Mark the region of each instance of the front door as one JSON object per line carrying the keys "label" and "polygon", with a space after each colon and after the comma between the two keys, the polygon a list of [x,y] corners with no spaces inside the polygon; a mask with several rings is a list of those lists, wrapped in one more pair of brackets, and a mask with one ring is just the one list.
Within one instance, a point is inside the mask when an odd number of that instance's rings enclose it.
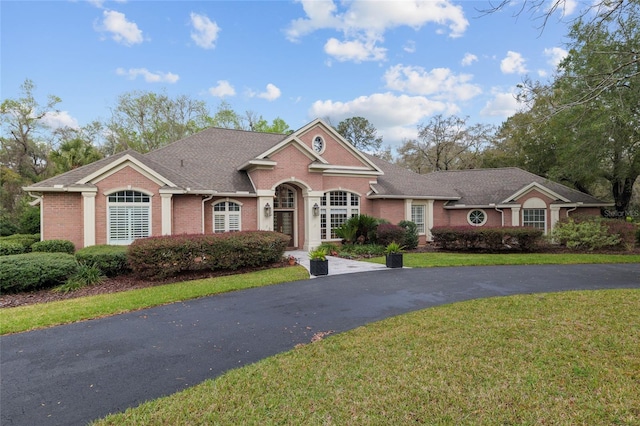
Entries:
{"label": "front door", "polygon": [[294,247],[294,240],[293,211],[274,211],[274,230],[289,236],[290,240],[287,247]]}

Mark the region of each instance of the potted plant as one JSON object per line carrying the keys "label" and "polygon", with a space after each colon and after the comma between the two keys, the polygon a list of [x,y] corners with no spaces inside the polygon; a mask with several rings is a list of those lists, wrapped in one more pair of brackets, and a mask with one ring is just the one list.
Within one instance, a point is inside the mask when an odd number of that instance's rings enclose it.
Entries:
{"label": "potted plant", "polygon": [[403,268],[403,247],[394,241],[387,245],[385,249],[386,265],[389,268]]}
{"label": "potted plant", "polygon": [[318,248],[309,252],[310,264],[310,272],[312,276],[328,275],[328,261],[326,258],[327,254],[327,250],[324,248]]}
{"label": "potted plant", "polygon": [[291,266],[295,265],[297,263],[297,259],[292,255],[289,255],[287,258],[288,264]]}

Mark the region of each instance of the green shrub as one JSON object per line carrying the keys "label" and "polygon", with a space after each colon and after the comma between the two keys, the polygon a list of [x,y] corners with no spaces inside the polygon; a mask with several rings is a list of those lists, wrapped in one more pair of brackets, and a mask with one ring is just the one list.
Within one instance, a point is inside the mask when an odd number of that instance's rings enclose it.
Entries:
{"label": "green shrub", "polygon": [[[622,237],[617,233],[611,233],[609,227],[602,218],[594,217],[585,218],[580,217],[578,218],[564,218],[557,223],[552,232],[552,236],[553,240],[571,249],[591,251],[607,247],[612,248],[620,245],[623,241]],[[617,221],[622,224],[626,222]]]}
{"label": "green shrub", "polygon": [[27,250],[24,245],[19,242],[13,241],[4,241],[0,240],[0,256],[4,256],[9,255],[25,253]]}
{"label": "green shrub", "polygon": [[82,264],[92,265],[98,268],[105,275],[109,277],[125,274],[131,271],[128,263],[127,256],[128,246],[104,245],[97,245],[83,248],[78,250],[75,254],[77,260]]}
{"label": "green shrub", "polygon": [[380,256],[384,254],[385,246],[380,245],[376,244],[364,244],[362,245],[346,245],[341,247],[339,251],[340,257],[350,258],[351,257],[357,258],[362,257],[373,257]]}
{"label": "green shrub", "polygon": [[0,290],[3,292],[13,292],[28,291],[55,286],[64,282],[77,271],[78,265],[73,255],[62,253],[27,253],[0,257]]}
{"label": "green shrub", "polygon": [[18,232],[18,228],[13,222],[11,218],[6,215],[2,215],[0,218],[0,236],[9,236],[14,234]]}
{"label": "green shrub", "polygon": [[337,237],[342,239],[344,244],[352,244],[356,242],[357,235],[358,229],[358,221],[357,217],[353,217],[348,220],[339,227],[335,229],[335,233]]}
{"label": "green shrub", "polygon": [[46,240],[37,242],[31,245],[31,252],[38,252],[63,253],[74,254],[75,250],[75,246],[72,241],[64,240]]}
{"label": "green shrub", "polygon": [[419,242],[419,238],[418,227],[413,221],[404,220],[398,223],[399,226],[405,229],[405,234],[401,244],[408,250],[412,250],[418,247]]}
{"label": "green shrub", "polygon": [[405,229],[397,225],[383,223],[378,225],[376,232],[376,242],[381,245],[386,246],[393,242],[402,243],[405,237]]}
{"label": "green shrub", "polygon": [[128,262],[133,271],[143,277],[156,279],[176,275],[184,271],[197,270],[234,270],[244,267],[256,267],[280,261],[289,241],[289,237],[280,233],[265,231],[243,231],[208,235],[186,235],[153,237],[135,240],[129,247],[128,254]]}
{"label": "green shrub", "polygon": [[7,241],[18,243],[23,245],[25,249],[25,253],[31,251],[31,245],[41,240],[40,239],[40,234],[15,234],[8,236],[0,237],[0,241],[8,242]]}
{"label": "green shrub", "polygon": [[34,234],[40,232],[40,207],[32,207],[30,206],[25,208],[21,215],[19,219],[20,223],[20,232],[27,234]]}
{"label": "green shrub", "polygon": [[94,265],[91,265],[79,263],[76,273],[72,276],[64,283],[54,288],[54,291],[65,293],[77,290],[86,286],[96,284],[102,282],[105,278],[105,276],[99,268]]}
{"label": "green shrub", "polygon": [[538,229],[527,227],[489,227],[459,226],[457,227],[434,227],[431,231],[434,243],[441,248],[447,250],[472,250],[483,249],[491,251],[504,250],[508,250],[531,251],[542,238],[543,232]]}

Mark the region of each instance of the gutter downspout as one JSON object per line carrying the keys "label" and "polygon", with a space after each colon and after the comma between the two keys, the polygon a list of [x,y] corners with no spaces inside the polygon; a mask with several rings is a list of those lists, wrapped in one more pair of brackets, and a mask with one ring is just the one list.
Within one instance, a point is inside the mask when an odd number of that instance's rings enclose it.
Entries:
{"label": "gutter downspout", "polygon": [[575,211],[577,209],[577,205],[570,209],[567,209],[566,214],[567,219],[569,217],[569,213]]}
{"label": "gutter downspout", "polygon": [[504,219],[504,211],[496,206],[495,205],[494,209],[499,212],[501,213],[501,226],[503,227],[505,226]]}
{"label": "gutter downspout", "polygon": [[28,195],[36,199],[31,203],[32,205],[39,204],[40,226],[40,240],[43,241],[44,239],[44,235],[43,206],[43,198],[42,194],[40,195],[35,195],[31,192],[28,192]]}
{"label": "gutter downspout", "polygon": [[212,195],[205,198],[203,198],[202,203],[201,213],[202,233],[204,236],[205,232],[205,215],[204,206],[206,202],[211,200],[214,196],[215,195]]}

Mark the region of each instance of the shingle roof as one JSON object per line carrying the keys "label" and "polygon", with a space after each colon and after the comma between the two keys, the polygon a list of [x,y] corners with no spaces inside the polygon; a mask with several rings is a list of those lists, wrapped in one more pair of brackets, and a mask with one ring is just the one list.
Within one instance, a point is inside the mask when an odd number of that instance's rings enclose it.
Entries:
{"label": "shingle roof", "polygon": [[146,154],[145,157],[173,171],[189,181],[191,185],[180,185],[185,187],[189,186],[193,190],[215,190],[219,192],[255,191],[246,172],[236,170],[239,166],[261,154],[287,137],[281,134],[263,133],[216,128],[210,128]]}
{"label": "shingle roof", "polygon": [[498,204],[508,201],[507,199],[533,182],[537,183],[574,203],[579,202],[587,204],[605,204],[601,200],[548,179],[515,167],[486,169],[476,169],[435,172],[425,176],[431,181],[451,185],[460,196],[459,200],[449,202],[448,205],[452,206],[461,205],[474,206]]}
{"label": "shingle roof", "polygon": [[404,196],[411,197],[430,197],[444,199],[456,199],[460,196],[449,183],[428,179],[428,175],[421,175],[405,168],[401,167],[380,159],[368,154],[364,154],[383,171],[383,175],[377,177],[377,184],[373,184],[372,187],[375,191],[377,196],[382,197],[400,197]]}
{"label": "shingle roof", "polygon": [[[35,184],[28,188],[79,187],[94,187],[90,184],[83,185],[78,182],[127,155],[144,165],[180,188],[189,188],[194,191],[241,192],[253,193],[254,189],[247,173],[237,169],[286,139],[288,135],[215,128],[210,128],[154,151],[144,154],[128,150]],[[534,182],[539,184],[574,203],[604,205],[602,201],[591,196],[518,168],[480,169],[444,171],[421,175],[370,155],[362,154],[382,170],[384,174],[377,177],[377,183],[372,184],[376,197],[401,198],[405,197],[446,199],[448,206],[485,206],[509,202],[508,198]]]}

